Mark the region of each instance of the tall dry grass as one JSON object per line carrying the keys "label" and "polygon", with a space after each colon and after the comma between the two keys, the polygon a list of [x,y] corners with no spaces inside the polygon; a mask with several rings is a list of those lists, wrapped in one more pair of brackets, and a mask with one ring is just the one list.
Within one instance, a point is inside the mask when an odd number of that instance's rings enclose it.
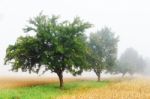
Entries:
{"label": "tall dry grass", "polygon": [[131,79],[133,80],[129,79],[124,80],[112,81],[112,83],[110,85],[100,88],[83,89],[74,91],[74,93],[70,95],[65,95],[58,98],[61,99],[150,99],[150,79],[144,78],[139,78],[137,79]]}
{"label": "tall dry grass", "polygon": [[[4,88],[4,89],[8,88],[7,89],[11,88],[22,87],[31,86],[42,85],[46,84],[57,83],[59,86],[59,81],[57,77],[53,77],[41,76],[19,76],[21,77],[17,76],[0,76],[0,89]],[[67,82],[79,80],[80,79],[68,78],[64,78],[64,81]]]}

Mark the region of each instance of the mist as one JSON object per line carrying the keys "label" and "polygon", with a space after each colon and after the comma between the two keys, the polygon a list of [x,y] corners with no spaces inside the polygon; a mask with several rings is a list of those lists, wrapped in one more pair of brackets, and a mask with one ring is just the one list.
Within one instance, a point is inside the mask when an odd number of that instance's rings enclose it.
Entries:
{"label": "mist", "polygon": [[[148,47],[150,43],[149,34],[150,30],[149,29],[150,22],[149,18],[150,16],[150,12],[149,1],[145,0],[134,0],[132,1],[128,0],[124,1],[116,0],[113,1],[109,0],[102,1],[97,0],[91,1],[93,0],[86,0],[80,1],[78,0],[70,2],[69,0],[57,1],[59,0],[53,1],[46,0],[44,1],[39,1],[31,0],[33,1],[26,0],[28,1],[21,1],[17,0],[13,1],[3,0],[0,3],[0,27],[1,25],[0,34],[1,32],[0,41],[1,39],[0,46],[1,44],[0,51],[0,75],[4,76],[17,75],[17,76],[24,75],[29,75],[40,76],[33,73],[29,74],[25,72],[14,72],[10,71],[12,65],[4,65],[4,59],[6,55],[6,50],[10,44],[15,44],[18,37],[28,35],[24,33],[23,28],[28,24],[28,20],[33,17],[37,16],[42,10],[44,14],[51,16],[52,14],[56,15],[60,15],[62,20],[65,19],[71,20],[77,16],[81,17],[83,20],[88,21],[94,26],[86,31],[86,35],[88,36],[92,33],[102,29],[107,26],[114,34],[119,36],[119,40],[117,48],[117,54],[116,61],[118,61],[123,53],[125,52],[127,48],[131,48],[135,49],[139,56],[144,61],[143,66],[138,66],[143,70],[139,72],[139,69],[132,74],[134,75],[139,74],[149,76],[150,70],[150,59],[146,57],[150,57],[150,48]],[[120,71],[114,71],[119,69],[114,64],[115,69],[106,73],[105,68],[102,72],[102,78],[119,75],[120,77],[121,75]],[[80,75],[86,78],[90,76],[96,78],[93,70],[91,71],[85,71]],[[58,76],[49,71],[44,75]],[[130,70],[132,70],[139,61],[138,61],[130,66]],[[73,76],[65,72],[65,77],[73,77]],[[125,75],[130,75],[130,71]],[[135,59],[135,57],[132,58]],[[35,4],[36,1],[36,6]],[[122,66],[125,67],[127,66]]]}

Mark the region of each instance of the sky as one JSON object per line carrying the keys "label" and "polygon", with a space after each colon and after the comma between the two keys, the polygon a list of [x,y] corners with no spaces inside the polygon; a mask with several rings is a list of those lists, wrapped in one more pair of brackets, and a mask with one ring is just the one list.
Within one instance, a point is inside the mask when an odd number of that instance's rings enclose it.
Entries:
{"label": "sky", "polygon": [[60,15],[62,19],[65,19],[70,20],[77,16],[82,17],[80,18],[91,23],[95,25],[88,32],[88,33],[97,31],[106,26],[110,28],[117,35],[118,35],[120,40],[118,44],[118,56],[125,51],[125,49],[129,47],[133,47],[135,49],[142,55],[145,57],[150,57],[150,6],[150,1],[148,0],[0,0],[0,55],[0,68],[5,68],[7,67],[3,67],[5,52],[9,44],[14,44],[18,36],[25,35],[25,34],[22,29],[28,24],[27,21],[31,18],[39,14],[39,12],[43,11],[43,13],[50,16],[53,15]]}

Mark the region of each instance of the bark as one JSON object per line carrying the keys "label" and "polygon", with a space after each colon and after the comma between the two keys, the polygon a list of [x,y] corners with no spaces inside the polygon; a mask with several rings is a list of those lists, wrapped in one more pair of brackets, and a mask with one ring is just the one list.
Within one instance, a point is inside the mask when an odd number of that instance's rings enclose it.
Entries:
{"label": "bark", "polygon": [[101,80],[101,73],[100,73],[97,75],[98,77],[97,81],[100,82]]}
{"label": "bark", "polygon": [[124,77],[126,73],[122,73],[122,77]]}
{"label": "bark", "polygon": [[101,81],[101,71],[96,69],[94,69],[94,71],[97,76],[97,80],[98,82]]}
{"label": "bark", "polygon": [[57,73],[58,77],[59,77],[60,87],[62,90],[63,86],[63,72],[61,71]]}
{"label": "bark", "polygon": [[125,73],[122,73],[122,77],[126,76],[125,75]]}

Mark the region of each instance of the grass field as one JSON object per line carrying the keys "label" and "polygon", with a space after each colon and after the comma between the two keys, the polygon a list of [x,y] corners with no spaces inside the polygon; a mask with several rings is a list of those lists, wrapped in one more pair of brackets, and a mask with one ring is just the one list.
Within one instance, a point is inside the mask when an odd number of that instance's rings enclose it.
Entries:
{"label": "grass field", "polygon": [[[37,85],[35,83],[37,80],[36,79],[32,79],[32,81],[28,80],[28,82],[21,84],[18,86],[16,86],[8,88],[10,85],[6,87],[7,88],[1,87],[0,92],[0,99],[150,99],[150,80],[146,78],[132,78],[134,79],[129,78],[125,78],[123,79],[119,78],[106,80],[99,82],[92,80],[87,80],[75,79],[77,80],[69,79],[65,79],[65,86],[63,90],[59,89],[59,85],[56,78],[55,79],[47,80],[46,78],[39,80],[38,80]],[[19,80],[18,83],[20,83]],[[41,84],[43,85],[38,85]]]}
{"label": "grass field", "polygon": [[59,89],[59,84],[57,83],[53,83],[46,85],[42,85],[26,87],[16,88],[10,88],[4,89],[3,87],[0,91],[0,99],[54,99],[58,97],[61,97],[63,95],[70,95],[72,94],[73,96],[74,92],[75,92],[79,90],[85,90],[93,88],[99,88],[104,86],[108,84],[108,82],[107,81],[103,81],[100,83],[95,81],[83,80],[78,80],[74,81],[68,80],[68,82],[66,82],[63,90]]}
{"label": "grass field", "polygon": [[93,88],[85,91],[84,89],[76,92],[75,93],[74,95],[64,95],[59,98],[60,99],[150,99],[150,80],[146,78],[137,78],[131,79],[125,78],[127,79],[122,79],[112,80],[111,83],[107,84],[107,86],[102,88]]}

